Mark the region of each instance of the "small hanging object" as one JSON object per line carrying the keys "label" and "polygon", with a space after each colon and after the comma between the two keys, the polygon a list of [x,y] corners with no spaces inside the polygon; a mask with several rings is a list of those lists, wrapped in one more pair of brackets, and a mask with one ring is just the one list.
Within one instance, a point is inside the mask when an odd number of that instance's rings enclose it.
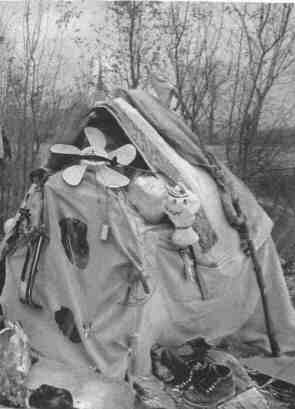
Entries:
{"label": "small hanging object", "polygon": [[199,234],[194,230],[193,225],[195,221],[195,216],[199,209],[201,204],[198,196],[188,191],[183,186],[177,185],[174,187],[168,187],[168,196],[164,206],[165,212],[174,225],[175,229],[172,235],[172,241],[175,246],[178,247],[184,263],[184,272],[185,278],[195,282],[198,286],[203,300],[208,299],[208,292],[203,278],[197,266],[216,267],[216,263],[203,253],[199,243]]}
{"label": "small hanging object", "polygon": [[184,279],[186,280],[195,281],[194,274],[195,274],[194,269],[194,262],[190,254],[190,249],[188,248],[186,249],[180,249],[179,252],[182,258],[184,265],[184,271],[183,269]]}
{"label": "small hanging object", "polygon": [[109,234],[110,227],[109,225],[104,223],[101,228],[100,239],[103,241],[107,241]]}
{"label": "small hanging object", "polygon": [[32,181],[35,186],[34,194],[32,198],[30,210],[30,220],[32,225],[31,238],[27,246],[27,251],[21,275],[21,280],[19,286],[19,297],[21,302],[36,309],[40,309],[43,307],[33,299],[33,291],[38,270],[40,257],[44,247],[49,238],[46,233],[44,222],[44,184],[49,176],[44,169],[37,169],[31,173],[31,177]]}
{"label": "small hanging object", "polygon": [[137,353],[139,334],[138,333],[134,333],[128,337],[128,348],[127,352],[128,366],[127,364],[128,370],[128,375],[129,379],[132,379],[135,375],[136,377],[136,363],[137,357],[136,353]]}
{"label": "small hanging object", "polygon": [[39,309],[43,308],[33,298],[33,290],[38,269],[39,259],[47,237],[45,233],[43,228],[41,228],[37,238],[31,243],[28,246],[24,264],[21,276],[21,280],[19,288],[19,293],[20,301],[27,305]]}
{"label": "small hanging object", "polygon": [[216,263],[208,258],[209,257],[202,253],[202,250],[199,244],[199,234],[194,230],[193,225],[195,221],[195,216],[201,205],[200,200],[196,194],[187,190],[182,185],[177,185],[174,187],[168,187],[168,196],[164,206],[165,212],[174,225],[175,229],[172,235],[172,242],[180,249],[185,249],[190,246],[193,247],[194,257],[197,264],[208,267],[216,267]]}
{"label": "small hanging object", "polygon": [[83,334],[86,339],[88,339],[91,333],[92,329],[92,323],[90,322],[84,322],[83,325]]}
{"label": "small hanging object", "polygon": [[182,258],[184,266],[183,272],[185,280],[189,280],[197,284],[203,301],[209,298],[209,295],[205,281],[200,271],[198,270],[198,266],[195,259],[193,249],[191,246],[184,249],[180,249],[179,252]]}
{"label": "small hanging object", "polygon": [[67,156],[73,159],[79,159],[81,163],[66,168],[63,172],[63,178],[65,182],[71,186],[78,186],[81,182],[87,169],[90,168],[94,169],[96,174],[96,180],[105,187],[116,188],[127,186],[130,182],[129,178],[113,169],[115,167],[123,167],[128,165],[136,158],[136,148],[131,144],[127,144],[111,152],[106,152],[105,148],[106,144],[106,140],[104,135],[99,129],[92,127],[87,127],[83,130],[90,144],[91,145],[81,150],[74,145],[56,144],[51,147],[50,150],[53,154]]}
{"label": "small hanging object", "polygon": [[195,215],[200,207],[200,199],[195,195],[189,195],[188,191],[179,185],[172,187],[168,187],[168,196],[164,207],[167,215],[175,226],[175,230],[172,236],[172,240],[175,245],[180,248],[185,248],[194,243],[199,241],[199,237],[197,233],[192,227],[195,219]]}

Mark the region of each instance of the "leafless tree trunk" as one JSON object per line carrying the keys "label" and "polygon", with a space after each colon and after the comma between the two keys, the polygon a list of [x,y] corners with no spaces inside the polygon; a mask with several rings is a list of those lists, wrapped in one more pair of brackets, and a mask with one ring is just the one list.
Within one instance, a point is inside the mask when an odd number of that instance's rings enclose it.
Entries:
{"label": "leafless tree trunk", "polygon": [[219,20],[215,19],[210,7],[188,2],[184,4],[180,3],[171,3],[164,17],[167,22],[166,28],[168,47],[168,55],[169,67],[173,74],[175,87],[178,100],[178,108],[182,116],[192,129],[199,137],[201,143],[205,143],[208,139],[212,141],[215,133],[216,112],[218,105],[221,86],[226,79],[223,73],[223,65],[217,53],[220,43],[224,26],[223,15],[223,7],[219,5]]}
{"label": "leafless tree trunk", "polygon": [[[228,132],[228,155],[230,159],[230,150],[235,150],[237,169],[243,179],[248,180],[252,175],[251,157],[254,153],[254,160],[258,166],[257,160],[265,150],[265,146],[261,145],[259,150],[257,146],[257,139],[261,118],[267,97],[271,89],[276,83],[294,63],[294,52],[292,45],[294,38],[294,31],[292,27],[291,13],[293,8],[293,4],[264,4],[257,5],[252,4],[232,5],[231,14],[238,23],[238,28],[240,35],[236,42],[232,43],[233,49],[230,66],[230,75],[232,79],[228,89],[229,111],[227,128]],[[256,172],[258,167],[254,166],[252,171]],[[255,145],[255,153],[253,150]]]}
{"label": "leafless tree trunk", "polygon": [[[1,191],[2,209],[4,209],[4,219],[9,215],[21,201],[29,182],[28,175],[35,165],[41,143],[48,137],[52,137],[58,127],[57,113],[64,109],[62,104],[65,99],[60,86],[60,75],[63,62],[62,53],[62,42],[65,31],[65,22],[63,18],[59,23],[59,28],[56,32],[55,37],[49,36],[50,17],[49,8],[54,6],[43,0],[34,1],[26,0],[23,5],[21,36],[15,43],[14,47],[7,45],[7,58],[1,60],[0,71],[5,77],[5,88],[0,100],[1,118],[11,143],[13,156],[12,160],[6,163],[2,172]],[[13,42],[13,31],[8,31],[8,38]]]}

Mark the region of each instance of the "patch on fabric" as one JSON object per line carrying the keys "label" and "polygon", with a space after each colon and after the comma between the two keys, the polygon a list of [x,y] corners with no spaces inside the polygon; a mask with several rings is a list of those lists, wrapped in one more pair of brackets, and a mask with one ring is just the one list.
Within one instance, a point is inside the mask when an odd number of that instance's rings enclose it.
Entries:
{"label": "patch on fabric", "polygon": [[81,269],[85,269],[88,263],[89,259],[89,246],[87,240],[87,225],[81,221],[77,219],[73,218],[64,218],[60,220],[59,224],[61,232],[61,240],[67,256],[70,262],[76,266]]}
{"label": "patch on fabric", "polygon": [[193,226],[195,230],[199,235],[199,243],[204,253],[210,250],[216,243],[218,239],[216,232],[212,228],[203,208],[201,207],[197,213],[196,212],[195,221],[193,225]]}
{"label": "patch on fabric", "polygon": [[29,398],[29,403],[30,407],[39,408],[43,409],[46,408],[50,409],[67,408],[73,408],[73,399],[72,394],[68,390],[61,388],[57,388],[51,385],[42,384],[41,386],[34,390],[31,394]]}
{"label": "patch on fabric", "polygon": [[62,306],[59,310],[55,312],[55,320],[59,328],[65,336],[69,338],[73,343],[77,343],[81,342],[81,339],[74,320],[74,316],[72,312],[69,308],[65,307]]}

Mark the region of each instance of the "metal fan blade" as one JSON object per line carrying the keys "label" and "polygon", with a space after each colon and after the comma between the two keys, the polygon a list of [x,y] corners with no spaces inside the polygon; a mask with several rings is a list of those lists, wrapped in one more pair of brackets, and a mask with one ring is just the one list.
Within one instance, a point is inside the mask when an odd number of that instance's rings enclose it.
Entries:
{"label": "metal fan blade", "polygon": [[112,159],[116,157],[118,164],[125,166],[128,165],[135,159],[136,155],[136,148],[131,144],[127,144],[109,153],[109,158]]}
{"label": "metal fan blade", "polygon": [[81,154],[81,153],[80,149],[72,145],[60,144],[56,144],[50,147],[50,149],[51,153],[58,154],[74,156],[80,156]]}
{"label": "metal fan blade", "polygon": [[83,178],[85,172],[87,168],[87,165],[80,164],[82,165],[74,165],[67,168],[63,171],[63,178],[66,183],[72,186],[78,186]]}
{"label": "metal fan blade", "polygon": [[97,170],[96,174],[96,178],[99,183],[107,187],[113,188],[117,188],[121,187],[126,186],[129,184],[130,180],[129,178],[110,168],[106,166],[102,166]]}
{"label": "metal fan blade", "polygon": [[98,129],[94,127],[84,127],[84,132],[89,142],[90,146],[94,148],[96,154],[103,156],[107,155],[106,154],[105,149],[104,149],[106,145],[106,139],[103,133]]}

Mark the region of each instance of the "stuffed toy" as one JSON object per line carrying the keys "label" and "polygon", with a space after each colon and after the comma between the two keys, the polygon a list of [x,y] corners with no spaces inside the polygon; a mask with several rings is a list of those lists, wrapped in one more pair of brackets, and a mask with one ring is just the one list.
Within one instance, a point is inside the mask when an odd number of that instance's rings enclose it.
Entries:
{"label": "stuffed toy", "polygon": [[180,249],[185,249],[192,246],[194,251],[194,257],[197,264],[209,267],[216,267],[216,263],[203,253],[199,243],[199,235],[195,229],[194,222],[195,222],[196,214],[199,210],[201,205],[198,196],[184,188],[182,185],[175,185],[177,186],[168,188],[168,195],[164,206],[165,212],[173,224],[175,229],[172,235],[172,241],[174,245]]}

